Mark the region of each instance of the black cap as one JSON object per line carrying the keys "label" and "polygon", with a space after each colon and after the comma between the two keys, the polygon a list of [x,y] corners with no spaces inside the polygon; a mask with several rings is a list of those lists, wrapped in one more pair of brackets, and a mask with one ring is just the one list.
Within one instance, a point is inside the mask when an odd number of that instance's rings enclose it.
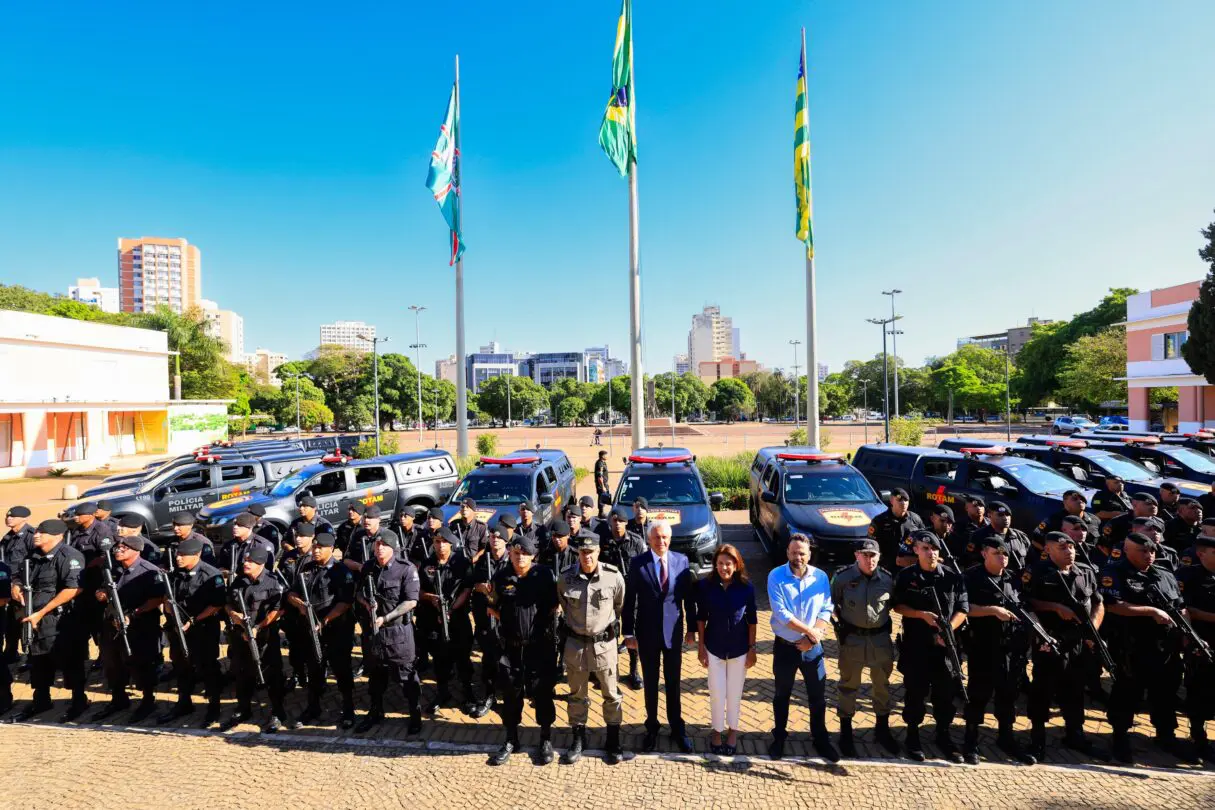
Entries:
{"label": "black cap", "polygon": [[240,527],[252,529],[258,523],[258,517],[250,512],[244,512],[236,517],[235,524]]}
{"label": "black cap", "polygon": [[1208,548],[1215,548],[1215,536],[1203,535],[1198,535],[1194,540],[1195,547]]}
{"label": "black cap", "polygon": [[588,530],[581,530],[576,537],[571,539],[571,545],[580,550],[588,548],[598,548],[600,544],[599,538],[597,534]]}
{"label": "black cap", "polygon": [[591,507],[593,508],[596,504],[595,499],[588,495],[583,495],[579,500],[579,505],[582,507]]}
{"label": "black cap", "polygon": [[316,528],[315,524],[305,522],[296,525],[294,529],[296,536],[312,537],[316,536]]}
{"label": "black cap", "polygon": [[67,530],[67,526],[62,520],[56,519],[49,519],[41,522],[38,526],[36,531],[40,534],[53,535],[59,536],[65,534]]}
{"label": "black cap", "polygon": [[513,546],[516,547],[523,553],[530,556],[535,556],[538,552],[538,545],[534,537],[527,535],[516,536],[513,542]]}
{"label": "black cap", "polygon": [[965,498],[966,503],[986,508],[986,505],[982,497],[975,495],[967,495]]}
{"label": "black cap", "polygon": [[925,542],[940,550],[941,546],[940,538],[934,532],[926,530],[917,530],[912,533],[911,538],[916,543]]}
{"label": "black cap", "polygon": [[1154,516],[1150,517],[1138,517],[1131,519],[1132,526],[1135,526],[1152,529],[1163,532],[1164,528],[1164,522],[1157,517]]}
{"label": "black cap", "polygon": [[1011,515],[1011,511],[1008,505],[1001,501],[991,501],[988,506],[988,511],[994,512],[1000,514],[1007,515]]}
{"label": "black cap", "polygon": [[442,510],[436,507],[429,510],[428,515],[427,514],[428,519],[436,519],[442,521],[446,519]]}
{"label": "black cap", "polygon": [[385,544],[396,551],[401,551],[401,546],[400,539],[398,535],[390,530],[383,530],[377,534],[376,542]]}
{"label": "black cap", "polygon": [[174,526],[193,526],[195,522],[193,514],[186,512],[177,512],[172,517],[172,522]]}
{"label": "black cap", "polygon": [[318,505],[316,498],[310,495],[305,495],[299,499],[298,506],[302,507],[307,506],[315,509]]}
{"label": "black cap", "polygon": [[1215,526],[1215,517],[1205,517],[1201,522],[1200,526]]}
{"label": "black cap", "polygon": [[123,545],[137,552],[141,552],[145,544],[143,537],[138,534],[133,535],[122,536],[115,539],[115,545]]}
{"label": "black cap", "polygon": [[954,522],[955,518],[952,508],[944,504],[938,504],[933,507],[932,512],[934,514],[944,518],[950,522]]}
{"label": "black cap", "polygon": [[[417,506],[412,511],[415,521],[424,520],[428,517],[429,511],[428,509],[422,506]],[[405,512],[409,511],[408,507],[406,507]]]}
{"label": "black cap", "polygon": [[1180,491],[1177,485],[1168,481],[1166,481],[1160,484],[1160,490],[1175,492],[1180,492]]}
{"label": "black cap", "polygon": [[499,528],[506,528],[515,529],[517,526],[517,521],[514,515],[507,513],[500,516],[497,523]]}
{"label": "black cap", "polygon": [[1178,504],[1180,506],[1201,506],[1200,502],[1192,498],[1187,497],[1179,499]]}
{"label": "black cap", "polygon": [[648,502],[646,498],[642,497],[638,497],[634,499],[633,504],[635,506],[640,506],[644,508],[648,509]]}
{"label": "black cap", "polygon": [[74,513],[76,516],[93,515],[97,512],[97,503],[89,501],[81,503],[75,508]]}
{"label": "black cap", "polygon": [[859,552],[879,554],[880,552],[880,546],[877,541],[877,540],[871,537],[864,537],[856,546],[855,551]]}
{"label": "black cap", "polygon": [[1149,537],[1139,532],[1130,532],[1125,539],[1144,546],[1145,550],[1152,551],[1158,550],[1157,544]]}
{"label": "black cap", "polygon": [[[134,529],[139,529],[143,527],[143,520],[134,514],[125,514],[119,520],[119,526],[123,528]],[[193,526],[193,521],[189,524]]]}
{"label": "black cap", "polygon": [[550,525],[550,530],[553,536],[568,537],[571,530],[569,525],[566,521],[558,519],[553,521]]}
{"label": "black cap", "polygon": [[1147,503],[1153,505],[1158,506],[1158,500],[1152,494],[1145,492],[1137,492],[1131,496],[1131,500]]}
{"label": "black cap", "polygon": [[467,507],[471,509],[476,509],[477,505],[474,499],[470,498],[466,498],[461,501],[460,506],[463,507]]}
{"label": "black cap", "polygon": [[244,557],[245,561],[263,565],[267,564],[271,556],[271,552],[269,548],[261,545],[254,545],[248,551]]}
{"label": "black cap", "polygon": [[1115,474],[1111,474],[1106,477],[1106,481],[1114,481],[1124,483],[1124,479],[1120,476]]}
{"label": "black cap", "polygon": [[336,542],[336,537],[331,533],[325,531],[315,535],[315,545],[319,547],[334,547]]}
{"label": "black cap", "polygon": [[1066,543],[1074,545],[1075,541],[1068,535],[1062,532],[1053,531],[1046,534],[1045,540],[1049,542]]}
{"label": "black cap", "polygon": [[612,518],[626,522],[632,518],[627,507],[622,505],[616,505],[612,510],[610,516]]}
{"label": "black cap", "polygon": [[248,512],[259,518],[266,516],[266,510],[264,505],[259,503],[249,504],[246,510]]}
{"label": "black cap", "polygon": [[518,507],[521,512],[525,510],[533,513],[534,514],[536,510],[534,505],[530,500],[526,500],[521,502]]}
{"label": "black cap", "polygon": [[1067,515],[1062,518],[1061,523],[1087,528],[1084,520],[1079,515]]}
{"label": "black cap", "polygon": [[192,556],[201,554],[205,546],[203,540],[197,536],[177,543],[177,551],[178,555]]}
{"label": "black cap", "polygon": [[983,548],[991,548],[1008,553],[1008,546],[1004,538],[998,535],[993,534],[985,537],[982,543]]}
{"label": "black cap", "polygon": [[891,491],[891,499],[898,498],[905,500],[910,500],[910,496],[906,490],[902,488],[896,488]]}
{"label": "black cap", "polygon": [[369,519],[382,518],[381,510],[377,504],[371,504],[366,507],[365,514],[365,518]]}
{"label": "black cap", "polygon": [[360,516],[365,514],[365,505],[360,501],[352,501],[347,504],[347,511],[353,511]]}
{"label": "black cap", "polygon": [[26,518],[30,518],[31,512],[28,507],[18,505],[10,508],[7,512],[7,517]]}
{"label": "black cap", "polygon": [[97,508],[99,511],[112,512],[113,510],[113,506],[112,501],[106,499],[102,499],[97,502]]}
{"label": "black cap", "polygon": [[436,533],[435,536],[436,540],[440,539],[448,543],[453,544],[458,543],[458,539],[454,533],[446,526],[442,526]]}

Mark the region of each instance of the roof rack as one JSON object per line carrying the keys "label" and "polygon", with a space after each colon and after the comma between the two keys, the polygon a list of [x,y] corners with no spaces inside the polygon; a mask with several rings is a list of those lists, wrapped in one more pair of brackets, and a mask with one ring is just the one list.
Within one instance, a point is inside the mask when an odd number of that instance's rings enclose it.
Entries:
{"label": "roof rack", "polygon": [[841,454],[821,453],[794,453],[786,452],[776,454],[776,458],[785,461],[790,461],[821,462],[830,461],[843,462],[843,457]]}
{"label": "roof rack", "polygon": [[485,465],[492,465],[507,466],[537,464],[542,460],[539,456],[521,456],[499,457],[486,457],[482,456],[477,462],[478,466]]}

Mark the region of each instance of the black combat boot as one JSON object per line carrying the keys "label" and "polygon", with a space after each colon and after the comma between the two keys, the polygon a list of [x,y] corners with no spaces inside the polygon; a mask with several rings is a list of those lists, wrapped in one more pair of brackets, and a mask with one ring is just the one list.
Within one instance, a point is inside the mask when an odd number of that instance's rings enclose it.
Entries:
{"label": "black combat boot", "polygon": [[897,740],[893,737],[889,727],[889,715],[879,715],[876,717],[875,736],[876,741],[889,753],[896,756],[900,750],[900,745]]}
{"label": "black combat boot", "polygon": [[561,757],[562,764],[571,765],[576,763],[582,758],[583,750],[585,743],[585,726],[575,726],[573,729],[573,739],[569,748],[565,751]]}
{"label": "black combat boot", "polygon": [[965,728],[963,750],[963,760],[966,764],[975,765],[979,764],[980,759],[977,751],[978,745],[979,727],[978,723],[967,722]]}
{"label": "black combat boot", "polygon": [[620,763],[624,757],[624,752],[620,742],[620,725],[608,725],[606,730],[605,763],[609,765],[614,765]]}
{"label": "black combat boot", "polygon": [[997,747],[1014,761],[1024,765],[1034,765],[1038,763],[1036,757],[1024,750],[1015,738],[1011,724],[1007,723],[1000,723],[997,741]]}
{"label": "black combat boot", "polygon": [[856,751],[853,738],[852,721],[851,717],[840,717],[839,750],[844,757],[851,758],[856,758]]}
{"label": "black combat boot", "polygon": [[500,748],[488,758],[488,764],[492,766],[500,766],[506,763],[512,754],[517,751],[521,747],[518,741],[518,732],[517,727],[509,727],[507,731],[506,739]]}
{"label": "black combat boot", "polygon": [[955,764],[963,764],[965,760],[953,743],[950,733],[950,728],[948,725],[942,726],[938,725],[935,736],[936,743],[942,754],[943,758]]}
{"label": "black combat boot", "polygon": [[908,758],[914,761],[921,762],[925,761],[926,757],[921,744],[918,725],[913,725],[909,724],[906,729],[904,745]]}

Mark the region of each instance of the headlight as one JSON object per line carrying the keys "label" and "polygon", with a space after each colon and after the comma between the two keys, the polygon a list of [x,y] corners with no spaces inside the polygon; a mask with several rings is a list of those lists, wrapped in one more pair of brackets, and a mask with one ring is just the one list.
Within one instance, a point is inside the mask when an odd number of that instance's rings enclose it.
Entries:
{"label": "headlight", "polygon": [[705,548],[711,546],[716,546],[718,543],[718,533],[715,527],[710,527],[694,537],[694,546],[697,548]]}

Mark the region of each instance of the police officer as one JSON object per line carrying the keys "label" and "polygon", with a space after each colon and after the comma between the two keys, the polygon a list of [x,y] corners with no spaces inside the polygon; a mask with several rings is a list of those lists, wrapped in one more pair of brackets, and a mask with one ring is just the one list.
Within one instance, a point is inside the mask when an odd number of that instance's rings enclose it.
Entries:
{"label": "police officer", "polygon": [[593,473],[595,481],[595,486],[597,494],[608,494],[610,499],[609,474],[607,458],[607,451],[599,450]]}
{"label": "police officer", "polygon": [[334,528],[328,520],[318,515],[318,503],[315,497],[306,494],[298,500],[299,516],[293,519],[289,527],[288,536],[293,544],[299,526],[307,524],[313,527],[313,536],[323,533],[334,534]]}
{"label": "police officer", "polygon": [[272,555],[278,551],[283,542],[283,537],[281,532],[275,524],[265,520],[266,511],[264,505],[260,503],[253,503],[248,506],[247,511],[258,520],[252,528],[254,535],[265,540],[270,546]]}
{"label": "police officer", "polygon": [[[23,560],[30,552],[33,546],[34,529],[28,522],[30,511],[27,507],[18,505],[8,509],[5,518],[6,533],[0,539],[0,562],[6,562],[11,573],[15,573],[21,566]],[[0,657],[0,666],[19,662],[19,642],[21,635],[20,618],[20,606],[15,599],[10,601],[4,610],[8,622],[0,622],[5,627],[2,640],[3,653]],[[8,589],[3,592],[7,598]]]}
{"label": "police officer", "polygon": [[491,538],[495,532],[500,536],[504,543],[503,555],[504,559],[507,551],[513,543],[515,533],[517,526],[517,520],[514,515],[506,513],[500,516],[495,526],[490,528]]}
{"label": "police officer", "polygon": [[562,757],[562,763],[573,764],[580,759],[586,743],[586,725],[589,709],[589,678],[594,675],[603,693],[603,714],[607,730],[604,761],[614,765],[624,758],[619,736],[622,719],[622,698],[617,683],[617,631],[615,626],[624,604],[626,581],[614,565],[599,560],[600,547],[597,535],[587,532],[578,535],[578,564],[565,570],[558,579],[558,601],[567,630],[564,659],[568,674],[570,690],[568,714],[573,734],[572,744]]}
{"label": "police officer", "polygon": [[999,537],[1007,547],[1009,555],[1008,565],[1011,576],[1018,577],[1027,566],[1032,548],[1032,542],[1026,533],[1012,526],[1012,511],[1006,503],[999,501],[994,501],[989,504],[988,513],[990,524],[988,528],[976,533],[974,539],[979,545],[979,554],[972,560],[963,562],[966,567],[984,562],[985,555],[982,550],[982,545],[989,537]]}
{"label": "police officer", "polygon": [[1158,515],[1166,524],[1177,516],[1177,512],[1178,502],[1180,498],[1180,491],[1176,484],[1166,481],[1160,485],[1158,501],[1159,501],[1159,508]]}
{"label": "police officer", "polygon": [[582,528],[592,531],[596,531],[597,527],[603,522],[598,513],[596,499],[588,495],[584,495],[579,500],[578,504],[581,517]]}
{"label": "police officer", "polygon": [[414,563],[428,555],[421,534],[421,528],[418,524],[419,516],[424,520],[427,510],[406,505],[401,508],[397,516],[397,523],[395,527],[395,532],[399,540],[404,558]]}
{"label": "police officer", "polygon": [[360,573],[364,563],[368,562],[373,552],[375,542],[382,532],[382,513],[377,504],[366,505],[361,526],[352,533],[349,544],[345,550],[342,563],[355,574]]}
{"label": "police officer", "polygon": [[336,549],[344,556],[347,552],[352,535],[357,529],[361,528],[366,506],[360,501],[352,501],[347,506],[346,518],[337,526],[334,532],[336,540]]}
{"label": "police officer", "polygon": [[524,501],[518,505],[519,516],[516,531],[518,537],[526,536],[536,541],[537,549],[543,549],[547,541],[547,537],[541,526],[535,521],[535,506],[529,501]]}
{"label": "police officer", "polygon": [[1152,517],[1156,515],[1158,510],[1158,504],[1156,498],[1149,493],[1140,492],[1131,496],[1131,511],[1120,514],[1104,522],[1101,528],[1101,538],[1098,544],[1108,559],[1113,549],[1120,548],[1123,540],[1132,530],[1132,521],[1138,517]]}
{"label": "police officer", "polygon": [[419,572],[421,593],[419,616],[419,631],[426,633],[428,650],[433,657],[437,696],[435,701],[425,712],[432,715],[452,700],[451,682],[453,667],[463,686],[466,713],[473,714],[478,704],[472,681],[473,670],[470,657],[472,632],[469,616],[472,564],[467,556],[452,551],[459,538],[448,528],[443,526],[435,536],[434,550]]}
{"label": "police officer", "polygon": [[[616,506],[606,521],[601,522],[597,529],[597,533],[600,539],[601,559],[611,563],[626,577],[633,557],[644,553],[647,547],[645,539],[628,530],[629,511],[625,506]],[[623,680],[632,690],[642,689],[642,681],[638,668],[638,650],[628,648],[629,675]]]}
{"label": "police officer", "polygon": [[[954,523],[954,516],[952,508],[943,504],[934,504],[929,511],[929,523],[928,530],[932,531],[941,542],[942,561],[960,575],[963,570],[963,564],[953,554],[948,543],[948,538],[952,531]],[[917,559],[915,551],[913,535],[906,535],[899,547],[897,561],[900,568],[916,564]]]}
{"label": "police officer", "polygon": [[1181,651],[1176,639],[1168,632],[1173,623],[1165,611],[1153,605],[1153,601],[1167,601],[1181,607],[1182,601],[1174,576],[1154,563],[1158,548],[1156,543],[1141,533],[1131,532],[1124,543],[1121,557],[1106,564],[1101,573],[1101,592],[1106,604],[1106,626],[1110,632],[1110,645],[1116,661],[1122,662],[1122,670],[1114,679],[1108,706],[1108,717],[1114,733],[1113,755],[1120,763],[1133,763],[1129,731],[1146,691],[1148,698],[1150,719],[1156,732],[1156,746],[1177,756],[1180,751],[1175,735],[1177,692],[1182,678]]}
{"label": "police officer", "polygon": [[[580,506],[572,502],[567,504],[564,510],[564,517],[570,528],[570,535],[571,539],[576,538],[585,527],[582,520],[582,515]],[[648,518],[646,525],[649,525]]]}
{"label": "police officer", "polygon": [[218,564],[230,583],[244,572],[244,562],[253,549],[260,548],[265,552],[265,561],[262,565],[270,565],[269,571],[273,572],[273,560],[276,548],[265,537],[254,534],[259,519],[250,512],[243,512],[234,519],[232,526],[232,538],[221,547]]}
{"label": "police officer", "polygon": [[548,567],[534,563],[538,552],[536,539],[531,535],[517,535],[509,553],[510,563],[496,572],[490,588],[490,609],[499,621],[502,644],[499,679],[502,685],[503,703],[501,714],[506,737],[502,747],[488,759],[491,765],[503,765],[512,753],[521,748],[518,733],[525,698],[531,696],[542,741],[532,761],[539,766],[553,762],[554,753],[551,741],[551,728],[556,716],[552,690],[555,673],[552,622],[557,606],[556,576]]}
{"label": "police officer", "polygon": [[490,611],[490,599],[492,584],[497,573],[510,565],[507,547],[513,533],[514,516],[504,513],[490,534],[487,551],[473,567],[471,579],[473,586],[471,601],[477,643],[482,652],[481,681],[485,699],[473,707],[471,714],[474,718],[483,717],[495,706],[495,686],[498,676],[498,663],[502,653],[499,624]]}
{"label": "police officer", "polygon": [[364,734],[383,720],[383,697],[390,682],[400,685],[408,703],[410,716],[408,734],[417,734],[423,729],[419,706],[420,688],[415,668],[414,626],[411,621],[412,613],[419,603],[420,583],[417,569],[410,561],[400,559],[400,540],[391,532],[383,532],[378,536],[369,563],[359,575],[356,596],[361,610],[368,618],[364,625],[362,647],[366,656],[364,668],[368,676],[369,712],[354,730]]}
{"label": "police officer", "polygon": [[[1204,533],[1195,540],[1195,551],[1197,563],[1182,570],[1178,578],[1188,617],[1196,632],[1210,647],[1215,648],[1215,538]],[[1215,692],[1211,689],[1215,680],[1215,665],[1192,649],[1186,659],[1185,677],[1186,691],[1185,712],[1189,719],[1190,737],[1196,755],[1215,763],[1215,750],[1206,733],[1205,724],[1215,718]]]}
{"label": "police officer", "polygon": [[[304,687],[309,686],[314,655],[311,637],[307,624],[297,609],[287,609],[290,602],[290,593],[297,588],[301,566],[311,561],[316,535],[316,523],[304,522],[295,525],[292,533],[293,543],[282,546],[273,571],[283,586],[286,602],[278,623],[288,643],[288,660],[292,672],[284,681],[285,689],[291,690],[298,686]],[[321,685],[323,689],[323,669]]]}
{"label": "police officer", "polygon": [[226,600],[226,591],[221,570],[202,559],[206,548],[200,535],[194,534],[178,542],[174,559],[176,568],[168,575],[182,614],[183,633],[186,639],[187,655],[183,655],[175,634],[169,633],[170,653],[176,675],[178,696],[175,708],[157,720],[164,724],[188,715],[193,711],[192,697],[196,685],[201,681],[209,704],[200,727],[206,728],[219,721],[223,681],[219,663],[221,620]]}
{"label": "police officer", "polygon": [[1094,627],[1100,629],[1106,611],[1098,587],[1096,568],[1078,560],[1077,553],[1085,535],[1084,529],[1071,524],[1073,533],[1049,532],[1046,536],[1046,555],[1031,571],[1024,574],[1026,598],[1046,631],[1056,640],[1056,650],[1035,646],[1032,653],[1033,669],[1027,712],[1031,721],[1031,755],[1043,762],[1046,752],[1046,727],[1052,703],[1058,703],[1065,725],[1064,746],[1093,757],[1104,757],[1084,734],[1084,691],[1092,670],[1091,653],[1094,642],[1087,634],[1081,617],[1086,612]]}
{"label": "police officer", "polygon": [[300,724],[289,722],[284,705],[284,689],[278,621],[281,615],[284,590],[280,580],[270,572],[271,551],[261,542],[252,543],[241,559],[241,572],[228,589],[226,605],[228,620],[228,652],[232,666],[232,676],[236,683],[237,711],[220,727],[225,731],[252,719],[252,700],[257,687],[264,682],[271,704],[271,718],[263,728],[263,733],[276,733],[284,727],[298,728]]}
{"label": "police officer", "polygon": [[913,531],[924,530],[925,526],[919,516],[909,510],[910,497],[904,488],[896,488],[891,494],[888,509],[874,517],[871,522],[868,534],[878,542],[880,550],[880,558],[888,570],[894,571],[900,548]]}
{"label": "police officer", "polygon": [[[94,597],[107,611],[100,635],[99,643],[104,674],[111,696],[110,702],[94,715],[94,720],[102,720],[129,708],[131,702],[125,690],[131,677],[142,694],[141,702],[128,720],[133,724],[141,722],[155,712],[155,689],[161,656],[159,644],[161,607],[165,600],[165,580],[161,570],[141,556],[145,540],[141,537],[142,520],[124,521],[112,552],[117,569],[113,589],[103,582]],[[115,589],[118,601],[114,601]]]}
{"label": "police officer", "polygon": [[1071,489],[1064,492],[1062,497],[1063,503],[1063,508],[1052,514],[1037,526],[1034,538],[1037,544],[1044,547],[1046,535],[1050,532],[1057,531],[1063,531],[1063,520],[1070,515],[1078,518],[1083,522],[1087,536],[1087,544],[1090,548],[1097,543],[1101,535],[1101,521],[1097,516],[1086,510],[1086,505],[1083,494],[1078,490]]}
{"label": "police officer", "polygon": [[891,636],[892,625],[890,615],[893,580],[889,572],[879,566],[880,552],[877,541],[870,537],[862,540],[854,554],[855,563],[839,571],[831,581],[831,593],[839,650],[839,688],[840,752],[848,758],[856,757],[856,750],[852,733],[852,721],[856,708],[856,697],[861,685],[863,670],[869,669],[876,719],[875,738],[890,754],[897,754],[900,747],[888,728],[891,705],[889,682],[894,665],[894,652]]}
{"label": "police officer", "polygon": [[107,525],[112,535],[117,536],[120,521],[112,516],[113,506],[112,501],[105,499],[97,500],[97,507],[95,515],[97,520]]}
{"label": "police officer", "polygon": [[[559,578],[578,561],[577,551],[570,546],[570,527],[565,520],[554,520],[549,527],[549,544],[540,551],[540,563],[550,569]],[[555,679],[564,678],[564,653],[568,627],[562,622],[557,622],[554,635],[557,657],[556,674]]]}
{"label": "police officer", "polygon": [[[300,724],[312,724],[322,716],[320,700],[325,684],[325,664],[332,670],[342,701],[339,728],[350,729],[354,724],[352,649],[354,640],[353,606],[355,595],[355,575],[333,557],[336,538],[332,533],[322,532],[311,541],[309,559],[301,563],[287,596],[287,601],[297,614],[296,623],[301,630],[300,645],[308,652],[300,658],[307,671],[308,705],[299,718]],[[316,645],[313,641],[313,631],[319,641],[321,657],[317,657]],[[309,605],[316,623],[309,629]]]}
{"label": "police officer", "polygon": [[960,559],[975,533],[986,526],[986,505],[981,497],[974,495],[969,495],[964,498],[964,512],[954,525],[952,530],[946,540],[946,546],[950,551],[955,559]]}
{"label": "police officer", "polygon": [[1140,532],[1157,544],[1157,554],[1154,564],[1176,575],[1179,565],[1179,553],[1164,543],[1163,538],[1164,526],[1159,517],[1137,517],[1132,519],[1132,531]]}
{"label": "police officer", "polygon": [[[39,524],[32,540],[31,550],[13,576],[11,596],[22,608],[22,622],[32,626],[32,639],[29,651],[30,681],[33,692],[32,702],[14,716],[14,722],[23,722],[49,710],[52,706],[50,691],[57,671],[62,672],[65,687],[72,691],[72,701],[59,722],[70,722],[80,717],[89,705],[85,691],[85,663],[87,652],[87,629],[81,625],[81,616],[73,611],[74,603],[81,591],[81,579],[85,566],[83,554],[63,541],[68,528],[62,520],[50,519]],[[32,586],[32,604],[26,602],[24,586]]]}
{"label": "police officer", "polygon": [[1091,508],[1098,518],[1103,521],[1111,519],[1121,513],[1132,511],[1132,504],[1126,492],[1123,478],[1116,475],[1106,476],[1103,489],[1096,492],[1092,497]]}
{"label": "police officer", "polygon": [[636,497],[632,505],[633,511],[633,516],[628,525],[628,530],[644,538],[648,536],[649,521],[648,512],[648,502],[646,498],[642,497]]}
{"label": "police officer", "polygon": [[[12,587],[11,573],[7,563],[0,561],[0,627],[5,626]],[[0,660],[0,714],[4,714],[11,708],[13,701],[11,686],[12,680],[11,672],[7,663]]]}
{"label": "police officer", "polygon": [[84,555],[86,568],[81,584],[83,592],[80,603],[75,607],[81,612],[88,634],[100,644],[99,633],[101,629],[103,610],[95,595],[102,581],[101,568],[102,564],[110,564],[106,551],[112,547],[115,535],[108,524],[96,521],[96,502],[84,502],[76,507],[70,544]]}
{"label": "police officer", "polygon": [[1200,564],[1197,548],[1203,538],[1215,538],[1215,517],[1205,517],[1200,525],[1198,535],[1195,539],[1194,545],[1180,553],[1178,563],[1178,573],[1186,567]]}
{"label": "police officer", "polygon": [[476,562],[486,547],[488,540],[488,526],[477,518],[475,500],[466,497],[460,504],[459,517],[448,526],[457,538],[457,545],[471,561]]}
{"label": "police officer", "polygon": [[180,544],[188,540],[196,540],[202,544],[201,559],[213,567],[217,562],[214,547],[210,539],[195,530],[195,516],[188,512],[177,512],[171,518],[173,535],[175,536],[175,543]]}
{"label": "police officer", "polygon": [[[1104,556],[1099,546],[1090,545],[1089,525],[1079,516],[1067,515],[1062,519],[1058,533],[1062,533],[1072,539],[1077,555],[1078,560],[1094,568],[1094,576],[1100,565],[1104,564]],[[1050,535],[1049,531],[1043,538],[1043,553],[1040,559],[1044,559],[1047,545],[1046,538]],[[1035,536],[1035,546],[1039,542]]]}
{"label": "police officer", "polygon": [[1190,548],[1198,534],[1203,517],[1202,508],[1196,500],[1189,498],[1183,498],[1178,500],[1177,517],[1165,525],[1164,534],[1164,543],[1177,552]]}
{"label": "police officer", "polygon": [[903,674],[905,689],[903,716],[907,729],[904,745],[909,758],[921,762],[926,758],[919,737],[919,726],[925,714],[925,701],[931,694],[936,730],[936,742],[944,757],[958,764],[964,760],[950,739],[949,728],[955,715],[956,680],[962,676],[951,668],[938,624],[938,616],[955,630],[965,621],[969,608],[964,582],[961,576],[941,564],[939,538],[930,531],[920,530],[915,536],[917,564],[901,569],[895,577],[892,595],[893,610],[904,618],[898,661],[899,671]]}
{"label": "police officer", "polygon": [[990,702],[994,701],[994,711],[998,726],[997,746],[1012,759],[1027,765],[1036,764],[1036,758],[1025,752],[1013,736],[1016,709],[1015,702],[1025,677],[1025,666],[1030,653],[1031,629],[1008,608],[1021,605],[1020,577],[1014,575],[1010,565],[1012,554],[1006,535],[991,533],[983,537],[982,562],[968,569],[964,577],[969,607],[970,630],[966,647],[968,660],[969,699],[963,711],[966,725],[963,749],[964,762],[978,765],[978,735]]}

